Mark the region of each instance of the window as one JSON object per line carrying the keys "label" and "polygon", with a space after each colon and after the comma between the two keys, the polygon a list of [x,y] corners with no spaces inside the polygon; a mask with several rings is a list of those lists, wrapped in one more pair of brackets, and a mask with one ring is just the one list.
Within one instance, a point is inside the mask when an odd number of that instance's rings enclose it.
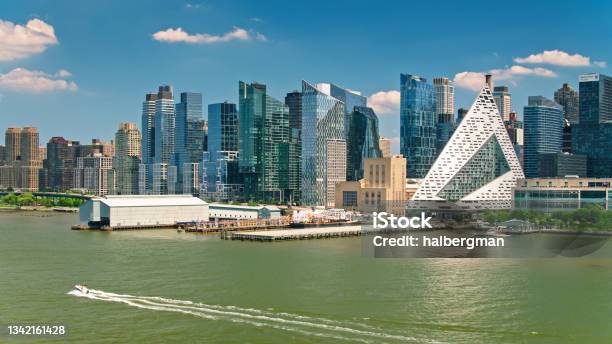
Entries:
{"label": "window", "polygon": [[343,206],[346,207],[353,207],[357,206],[357,192],[355,191],[343,191]]}

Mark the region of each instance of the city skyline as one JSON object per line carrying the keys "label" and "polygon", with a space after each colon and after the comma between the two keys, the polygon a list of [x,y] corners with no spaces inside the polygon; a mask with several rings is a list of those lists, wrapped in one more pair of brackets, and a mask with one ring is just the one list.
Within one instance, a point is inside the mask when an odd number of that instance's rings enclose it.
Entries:
{"label": "city skyline", "polygon": [[[119,122],[140,122],[142,95],[156,85],[169,84],[175,86],[175,93],[196,92],[203,94],[203,106],[224,101],[238,103],[235,92],[238,80],[256,81],[269,85],[274,98],[283,99],[286,93],[299,88],[301,79],[333,83],[362,93],[379,116],[381,135],[392,139],[393,152],[399,152],[399,96],[398,73],[410,73],[430,80],[445,76],[455,81],[455,109],[469,106],[476,94],[474,80],[480,80],[480,73],[493,72],[495,85],[509,86],[513,99],[513,108],[520,116],[529,96],[542,95],[552,100],[554,91],[565,82],[578,89],[578,75],[590,72],[609,74],[610,52],[597,45],[612,33],[604,19],[609,17],[612,6],[604,2],[593,2],[588,6],[567,3],[552,7],[545,4],[518,4],[496,15],[496,21],[514,24],[492,26],[483,32],[481,26],[461,18],[486,15],[477,2],[445,5],[441,11],[426,4],[372,5],[359,2],[347,7],[332,3],[291,11],[292,4],[270,2],[263,4],[208,2],[159,3],[154,6],[146,6],[147,16],[142,16],[142,3],[123,4],[111,2],[92,8],[86,4],[72,3],[47,4],[34,2],[27,4],[0,4],[0,30],[8,37],[24,31],[37,32],[35,39],[16,46],[5,40],[0,40],[4,52],[0,57],[0,127],[23,127],[29,125],[39,128],[42,142],[59,135],[86,143],[92,136],[110,141]],[[449,23],[455,32],[453,40],[434,24],[428,13],[436,13],[436,20]],[[550,29],[533,42],[523,38],[542,24],[542,19]],[[379,27],[372,26],[366,33],[357,23],[372,16],[380,19]],[[486,45],[478,41],[503,35],[504,45]],[[360,47],[359,54],[345,55],[353,45]],[[422,13],[410,17],[411,25],[404,25],[406,13]],[[573,21],[549,20],[569,14]],[[66,13],[79,12],[79,18],[65,19]],[[332,18],[335,30],[321,29],[330,25]],[[331,14],[341,10],[343,18]],[[530,13],[522,11],[528,5]]]}

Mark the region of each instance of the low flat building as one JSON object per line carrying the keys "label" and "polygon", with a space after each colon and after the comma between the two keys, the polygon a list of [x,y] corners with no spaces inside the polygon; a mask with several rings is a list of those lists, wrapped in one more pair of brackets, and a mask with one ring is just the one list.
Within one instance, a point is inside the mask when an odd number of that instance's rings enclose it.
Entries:
{"label": "low flat building", "polygon": [[264,219],[281,218],[281,209],[272,205],[261,205],[255,206],[212,203],[209,206],[209,217],[212,219]]}
{"label": "low flat building", "polygon": [[364,159],[364,178],[358,181],[348,181],[337,183],[335,197],[335,208],[363,212],[385,211],[397,214],[403,214],[408,198],[413,193],[406,190],[406,159],[401,155],[396,155],[391,157],[375,158],[368,158]]}
{"label": "low flat building", "polygon": [[598,205],[605,209],[612,209],[612,178],[535,178],[531,179],[519,179],[514,190],[514,209],[534,210],[548,212],[579,209],[591,204]]}
{"label": "low flat building", "polygon": [[208,203],[190,195],[136,195],[132,196],[115,196],[93,197],[79,208],[81,224],[96,228],[107,228],[111,229],[126,228],[139,228],[173,226],[179,222],[200,222],[209,220]]}

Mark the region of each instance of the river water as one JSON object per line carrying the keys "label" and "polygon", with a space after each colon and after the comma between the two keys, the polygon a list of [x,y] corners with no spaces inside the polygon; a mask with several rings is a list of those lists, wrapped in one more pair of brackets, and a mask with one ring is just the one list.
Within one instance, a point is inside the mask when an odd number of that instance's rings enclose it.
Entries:
{"label": "river water", "polygon": [[[244,343],[354,343],[612,343],[612,260],[599,258],[561,259],[379,259],[362,256],[361,238],[354,238],[266,243],[223,241],[216,235],[180,233],[170,230],[107,232],[71,231],[68,226],[79,221],[75,215],[16,212],[1,212],[0,220],[0,342],[35,343]],[[66,325],[67,334],[59,337],[8,336],[7,325]],[[79,293],[72,286],[78,283],[85,283],[93,290],[88,294]],[[609,244],[603,250],[612,250]]]}

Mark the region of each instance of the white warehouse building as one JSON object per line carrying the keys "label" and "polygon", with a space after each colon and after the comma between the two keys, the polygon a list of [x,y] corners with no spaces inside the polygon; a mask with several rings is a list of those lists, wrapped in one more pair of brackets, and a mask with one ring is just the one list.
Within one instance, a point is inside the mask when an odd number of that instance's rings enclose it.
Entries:
{"label": "white warehouse building", "polygon": [[200,222],[209,220],[208,209],[208,203],[190,195],[149,195],[115,196],[108,195],[103,197],[96,197],[89,200],[79,208],[81,224],[96,228],[107,228],[111,229],[128,228],[139,228],[172,226],[180,222]]}

